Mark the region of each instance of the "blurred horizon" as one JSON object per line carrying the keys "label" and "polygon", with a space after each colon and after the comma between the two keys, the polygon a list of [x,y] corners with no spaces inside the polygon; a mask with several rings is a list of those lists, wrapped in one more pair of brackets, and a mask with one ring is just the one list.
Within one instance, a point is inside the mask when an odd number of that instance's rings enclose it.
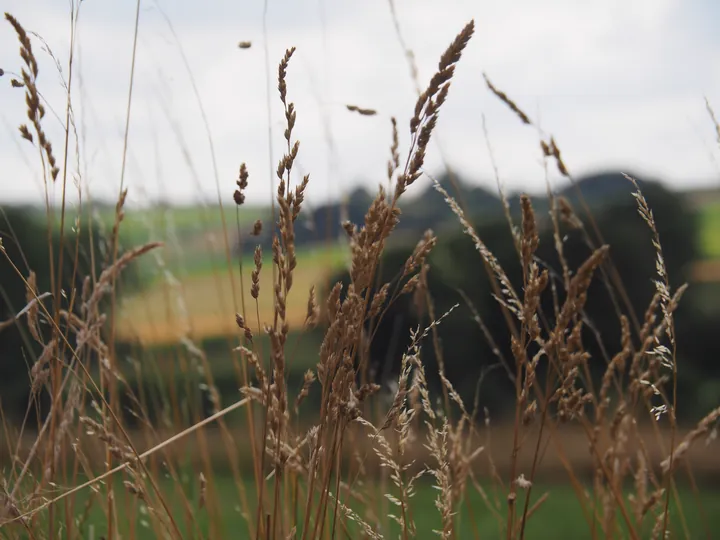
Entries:
{"label": "blurred horizon", "polygon": [[[217,203],[218,194],[230,203],[239,164],[246,162],[250,173],[247,201],[250,206],[268,206],[271,174],[282,151],[283,114],[275,83],[277,63],[287,47],[298,47],[289,75],[288,95],[299,113],[295,132],[302,144],[295,174],[311,174],[307,196],[312,205],[336,200],[360,187],[371,190],[384,181],[391,140],[390,116],[397,117],[401,155],[408,146],[408,124],[416,92],[401,40],[414,54],[420,86],[425,85],[445,47],[471,17],[477,22],[477,34],[458,69],[426,160],[426,171],[437,176],[444,171],[444,161],[463,178],[495,191],[494,171],[483,131],[484,122],[501,180],[511,192],[544,193],[545,183],[537,131],[524,125],[484,86],[483,72],[557,140],[569,168],[576,178],[615,169],[658,179],[674,190],[720,186],[720,168],[713,154],[716,136],[703,99],[720,108],[720,78],[707,67],[720,52],[720,40],[709,23],[718,7],[710,2],[612,2],[602,8],[561,0],[487,7],[460,0],[446,3],[439,21],[431,2],[375,1],[358,5],[326,2],[268,3],[264,20],[264,2],[220,5],[210,10],[185,0],[176,2],[145,1],[141,7],[125,186],[129,188],[128,207],[142,207],[159,203],[181,206]],[[81,4],[72,87],[79,152],[71,138],[69,186],[77,180],[85,198],[114,203],[118,191],[136,6],[116,1]],[[1,112],[0,156],[5,168],[0,183],[5,204],[44,201],[40,170],[29,146],[21,142],[16,126],[24,121],[24,107],[10,107]],[[10,0],[7,9],[43,38],[63,64],[68,57],[70,20],[64,4]],[[40,67],[39,85],[52,107],[45,123],[51,139],[62,140],[62,128],[53,111],[64,111],[64,90],[53,58],[34,40]],[[9,25],[0,33],[1,60],[0,101],[22,103],[22,89],[11,88],[10,81],[20,65],[15,37]],[[346,110],[349,104],[377,110],[377,116],[367,118]],[[273,132],[272,156],[268,155],[268,104]],[[203,119],[204,110],[214,148],[215,168]],[[547,173],[554,188],[561,182],[553,166]],[[61,188],[59,181],[51,189],[50,197],[59,200]],[[422,181],[407,194],[416,195],[428,184]],[[77,200],[77,189],[69,189],[68,201]],[[267,59],[264,48],[263,23],[267,29]],[[396,32],[391,5],[397,15],[400,34]],[[251,43],[249,50],[237,47],[243,40]]]}
{"label": "blurred horizon", "polygon": [[187,0],[89,1],[9,0],[0,35],[0,334],[0,469],[0,526],[13,538],[103,538],[210,537],[247,527],[249,538],[383,537],[424,538],[431,529],[445,538],[466,538],[471,523],[477,537],[535,538],[595,536],[683,530],[687,539],[720,527],[720,467],[710,443],[720,427],[720,164],[720,75],[710,68],[720,55],[720,2],[680,0],[500,2],[405,0],[198,3]]}

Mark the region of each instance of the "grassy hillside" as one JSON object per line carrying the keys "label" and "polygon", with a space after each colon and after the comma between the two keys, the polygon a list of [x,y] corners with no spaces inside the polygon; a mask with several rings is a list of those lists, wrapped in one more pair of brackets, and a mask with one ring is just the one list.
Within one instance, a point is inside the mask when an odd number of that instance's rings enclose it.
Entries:
{"label": "grassy hillside", "polygon": [[[156,209],[142,216],[132,211],[123,225],[123,237],[128,243],[134,239],[139,243],[154,237],[148,232],[147,221],[165,225],[173,219],[177,233],[162,236],[167,242],[161,253],[167,272],[160,270],[156,262],[145,258],[144,274],[150,283],[145,290],[124,300],[119,321],[119,335],[122,339],[136,337],[145,343],[158,343],[170,341],[190,330],[199,339],[216,337],[236,332],[235,322],[226,314],[242,310],[242,290],[246,298],[246,311],[252,312],[251,321],[255,326],[255,307],[250,302],[249,291],[253,260],[248,254],[242,259],[244,290],[241,285],[238,262],[233,262],[234,291],[227,291],[228,267],[219,214],[208,211],[214,218],[207,223],[220,229],[212,229],[202,227],[201,217],[207,212],[200,208],[185,207],[168,210]],[[318,244],[304,247],[298,253],[299,265],[290,299],[290,320],[293,327],[301,326],[304,319],[308,292],[311,286],[324,287],[326,278],[341,269],[346,260],[347,246],[342,244]],[[720,259],[720,202],[699,208],[701,228],[699,242],[705,260]],[[259,301],[260,321],[267,321],[272,314],[272,297],[262,294]],[[252,208],[246,213],[241,213],[243,225],[247,225],[266,213],[260,208]],[[260,283],[269,283],[271,278],[269,253],[265,253]],[[703,265],[703,281],[710,279],[706,276],[713,268]],[[182,237],[182,250],[174,240],[177,237]],[[182,305],[191,305],[193,309],[185,309]]]}
{"label": "grassy hillside", "polygon": [[702,251],[707,259],[716,259],[720,258],[720,202],[716,202],[701,207],[699,210],[701,222],[701,232],[699,241]]}
{"label": "grassy hillside", "polygon": [[[272,321],[274,310],[273,297],[269,288],[272,281],[272,255],[263,253],[263,265],[260,275],[260,295],[256,304],[250,293],[251,279],[254,263],[251,257],[242,257],[242,281],[239,265],[230,270],[233,277],[233,287],[229,287],[229,274],[227,264],[218,254],[195,254],[192,258],[217,257],[215,271],[207,265],[208,261],[197,261],[192,269],[185,273],[178,273],[177,277],[164,279],[160,276],[151,287],[123,300],[118,321],[118,339],[137,339],[146,344],[170,343],[189,332],[193,337],[200,340],[237,333],[237,326],[232,314],[236,312],[245,313],[246,319],[256,329],[258,314],[261,325]],[[301,329],[305,320],[310,289],[315,285],[318,296],[326,285],[326,279],[345,264],[347,248],[337,244],[327,246],[309,247],[297,252],[298,264],[288,302],[287,316],[291,329]]]}

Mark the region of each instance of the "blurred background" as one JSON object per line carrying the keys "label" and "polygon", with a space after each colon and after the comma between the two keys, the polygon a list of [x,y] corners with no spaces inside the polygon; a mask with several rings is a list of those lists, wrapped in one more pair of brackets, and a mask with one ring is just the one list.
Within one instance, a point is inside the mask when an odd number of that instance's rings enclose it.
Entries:
{"label": "blurred background", "polygon": [[[66,238],[80,240],[82,272],[102,267],[89,253],[106,251],[121,184],[129,190],[119,236],[122,251],[155,240],[165,245],[127,268],[118,290],[115,342],[124,378],[134,391],[152,393],[148,413],[167,429],[213,411],[203,370],[211,367],[216,388],[226,404],[238,397],[238,375],[233,350],[241,336],[234,319],[248,293],[255,245],[262,245],[265,255],[258,312],[261,322],[273,317],[270,253],[276,165],[284,150],[285,117],[277,93],[277,65],[287,47],[298,47],[288,72],[288,95],[298,111],[294,136],[301,141],[294,182],[311,175],[296,235],[299,262],[288,310],[293,348],[287,377],[292,388],[301,388],[305,370],[314,368],[325,328],[304,331],[308,293],[315,286],[322,304],[332,283],[345,279],[349,252],[342,221],[361,225],[379,185],[386,185],[392,138],[391,117],[398,119],[399,155],[405,157],[410,139],[408,125],[418,93],[434,72],[441,53],[470,18],[476,20],[476,34],[460,62],[426,159],[425,170],[462,202],[482,238],[504,264],[517,265],[499,194],[503,190],[516,217],[520,192],[531,194],[542,230],[540,258],[553,264],[547,189],[571,202],[582,220],[586,202],[607,242],[640,323],[655,290],[656,266],[650,231],[638,215],[633,186],[621,173],[636,177],[655,215],[671,284],[690,283],[677,317],[680,418],[687,426],[717,405],[720,394],[720,168],[720,135],[709,107],[720,107],[718,3],[710,1],[648,0],[587,3],[564,0],[487,3],[464,1],[368,1],[232,2],[148,1],[141,3],[126,163],[123,158],[136,3],[83,1],[77,27],[72,84],[73,123],[68,165]],[[463,396],[470,400],[493,352],[475,323],[468,296],[505,351],[508,343],[479,258],[451,211],[426,176],[414,184],[401,204],[402,218],[386,255],[385,278],[391,281],[427,228],[438,234],[438,246],[431,258],[431,288],[440,314],[458,303],[446,339],[448,372]],[[36,271],[39,291],[49,290],[48,242],[58,245],[62,182],[45,184],[36,149],[22,140],[16,126],[26,121],[23,90],[10,82],[21,69],[16,35],[7,23],[0,31],[0,208],[0,231],[10,258]],[[70,31],[67,2],[7,0],[3,6],[31,31],[40,73],[38,85],[49,105],[44,127],[58,150],[62,147]],[[0,393],[6,424],[22,423],[30,402],[29,370],[32,345],[22,321],[13,319],[27,303],[24,285],[4,258],[0,270]],[[590,292],[588,322],[590,348],[602,374],[604,361],[620,349],[620,327],[601,281]],[[379,372],[392,375],[403,349],[392,342],[393,322],[408,330],[415,320],[411,305],[401,303],[388,317],[387,335],[373,349]],[[481,402],[496,422],[501,456],[505,415],[512,410],[498,372],[480,390]],[[552,133],[575,182],[544,161],[538,141]],[[531,116],[535,126],[526,126],[487,88],[483,73]],[[250,172],[245,205],[236,208],[232,196],[242,161]],[[586,254],[579,232],[570,230],[564,240],[578,265]],[[719,475],[717,461],[707,452],[703,471]],[[258,219],[265,225],[259,236],[249,235]],[[348,104],[373,110],[369,116],[348,109]],[[178,449],[192,458],[193,445]]]}

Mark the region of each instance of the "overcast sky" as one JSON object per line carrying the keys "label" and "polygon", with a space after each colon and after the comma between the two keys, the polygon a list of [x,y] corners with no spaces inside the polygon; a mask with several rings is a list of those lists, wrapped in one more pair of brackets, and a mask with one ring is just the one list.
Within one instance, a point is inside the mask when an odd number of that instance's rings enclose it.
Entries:
{"label": "overcast sky", "polygon": [[[502,180],[512,189],[544,190],[537,131],[522,125],[484,86],[483,71],[555,137],[569,167],[577,175],[617,168],[659,178],[676,188],[720,183],[715,131],[705,109],[705,96],[720,111],[720,3],[715,0],[505,0],[395,0],[401,34],[416,56],[421,84],[427,84],[445,47],[472,17],[477,29],[460,63],[426,163],[429,173],[441,171],[440,149],[459,174],[493,188],[494,176],[482,130],[483,114]],[[216,177],[200,108],[193,89],[193,78],[210,127],[222,196],[230,203],[239,163],[246,162],[250,171],[249,201],[267,203],[270,188],[265,54],[263,46],[263,1],[142,0],[126,181],[132,203],[212,201],[217,199]],[[284,119],[277,91],[277,64],[288,46],[298,47],[288,72],[288,95],[298,108],[295,136],[301,140],[297,171],[311,174],[309,201],[315,204],[362,184],[373,189],[384,180],[391,138],[390,116],[398,117],[402,155],[407,155],[408,123],[417,96],[386,0],[268,0],[267,17],[273,140],[273,170],[282,151]],[[129,0],[84,0],[80,11],[72,98],[80,137],[79,176],[73,147],[70,154],[69,179],[79,178],[84,192],[96,198],[112,198],[118,192],[136,2]],[[38,152],[18,136],[17,126],[24,121],[24,91],[11,88],[9,73],[0,80],[0,203],[43,200]],[[4,0],[2,7],[47,41],[67,74],[70,0]],[[40,62],[39,89],[64,119],[64,94],[57,71],[37,39],[33,43]],[[0,66],[7,72],[20,72],[16,35],[4,20],[0,29]],[[44,121],[58,158],[62,155],[63,135],[58,119],[49,112]],[[368,119],[346,111],[345,103],[377,109],[379,114]],[[252,41],[251,49],[239,49],[238,41]]]}

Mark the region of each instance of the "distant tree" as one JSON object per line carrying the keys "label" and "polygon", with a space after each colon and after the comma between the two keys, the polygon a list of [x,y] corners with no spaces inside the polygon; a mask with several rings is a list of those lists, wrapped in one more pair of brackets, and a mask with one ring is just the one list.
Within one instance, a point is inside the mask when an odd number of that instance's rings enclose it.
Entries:
{"label": "distant tree", "polygon": [[[0,234],[5,252],[0,258],[0,325],[0,396],[3,413],[9,416],[24,415],[29,402],[30,392],[29,371],[42,350],[42,345],[33,338],[29,330],[26,316],[16,317],[29,302],[24,282],[10,263],[8,259],[19,269],[25,279],[29,279],[31,270],[35,273],[37,291],[42,294],[51,292],[50,256],[46,221],[41,212],[33,208],[15,207],[5,207],[0,215]],[[92,274],[92,260],[96,277],[102,270],[102,262],[107,251],[105,243],[96,229],[81,228],[81,235],[77,244],[77,267],[76,262],[76,237],[68,227],[65,233],[61,294],[60,303],[66,310],[73,295],[76,308],[81,301],[80,295],[85,277]],[[137,275],[132,264],[121,276],[120,284],[127,290],[137,285]],[[55,230],[51,236],[55,264],[54,269],[56,275],[60,245],[59,232]],[[43,322],[39,328],[42,342],[50,341],[51,327]],[[53,298],[45,297],[42,301],[52,313]],[[41,393],[39,397],[39,404],[47,403],[47,396]]]}
{"label": "distant tree", "polygon": [[[506,369],[515,372],[509,347],[510,335],[501,307],[496,299],[481,258],[470,239],[465,234],[456,233],[438,239],[438,244],[430,258],[429,289],[437,318],[458,303],[457,309],[437,327],[447,377],[470,404],[481,376],[480,404],[499,410],[510,404],[515,396]],[[643,315],[655,291],[657,257],[649,228],[638,215],[636,201],[631,195],[632,185],[626,183],[626,197],[616,196],[594,212],[594,218],[606,244],[610,245],[610,258],[621,278],[627,300],[642,324]],[[688,264],[696,258],[697,227],[694,214],[679,194],[671,192],[658,184],[642,183],[642,189],[653,211],[663,249],[664,259],[673,288],[688,280]],[[620,325],[616,310],[630,314],[622,295],[616,293],[614,303],[605,282],[606,276],[598,272],[587,294],[583,343],[592,356],[590,363],[594,375],[603,374],[607,360],[620,348]],[[402,354],[409,344],[410,330],[418,326],[425,327],[430,322],[427,313],[417,311],[410,297],[402,297],[391,306],[380,322],[370,347],[372,371],[378,379],[397,374]],[[522,271],[508,225],[503,219],[477,226],[478,234],[503,267],[516,290],[522,295]],[[541,232],[537,258],[540,265],[549,269],[560,303],[564,298],[559,260],[555,248],[552,230],[547,215],[537,214]],[[564,252],[571,270],[577,269],[591,254],[584,231],[562,226]],[[380,284],[394,279],[413,247],[409,245],[385,253]],[[423,343],[422,353],[429,376],[437,372],[438,357],[430,335]],[[550,326],[554,323],[553,295],[549,286],[542,298],[542,309]],[[497,346],[496,351],[476,321],[466,299],[470,301]],[[685,328],[680,318],[689,312],[678,314],[678,328]],[[591,226],[587,223],[585,231],[594,236]],[[432,383],[439,391],[439,382],[436,376]],[[339,279],[347,283],[348,277],[341,274]]]}
{"label": "distant tree", "polygon": [[[295,225],[295,244],[299,246],[332,241],[344,235],[343,222],[346,220],[358,226],[362,225],[368,208],[372,203],[374,197],[363,187],[353,190],[344,201],[335,201],[313,207],[306,203]],[[428,186],[420,195],[400,201],[399,205],[403,218],[394,233],[392,241],[407,241],[422,234],[427,229],[439,230],[455,222],[453,215],[443,198],[432,186]],[[470,211],[486,220],[496,219],[501,213],[502,209],[499,198],[492,192],[481,186],[475,186],[461,177],[444,174],[437,179],[453,196],[457,196]],[[264,250],[271,250],[273,227],[266,223],[262,234],[251,241],[243,239],[242,248],[245,253],[252,253],[256,245],[260,244]]]}

